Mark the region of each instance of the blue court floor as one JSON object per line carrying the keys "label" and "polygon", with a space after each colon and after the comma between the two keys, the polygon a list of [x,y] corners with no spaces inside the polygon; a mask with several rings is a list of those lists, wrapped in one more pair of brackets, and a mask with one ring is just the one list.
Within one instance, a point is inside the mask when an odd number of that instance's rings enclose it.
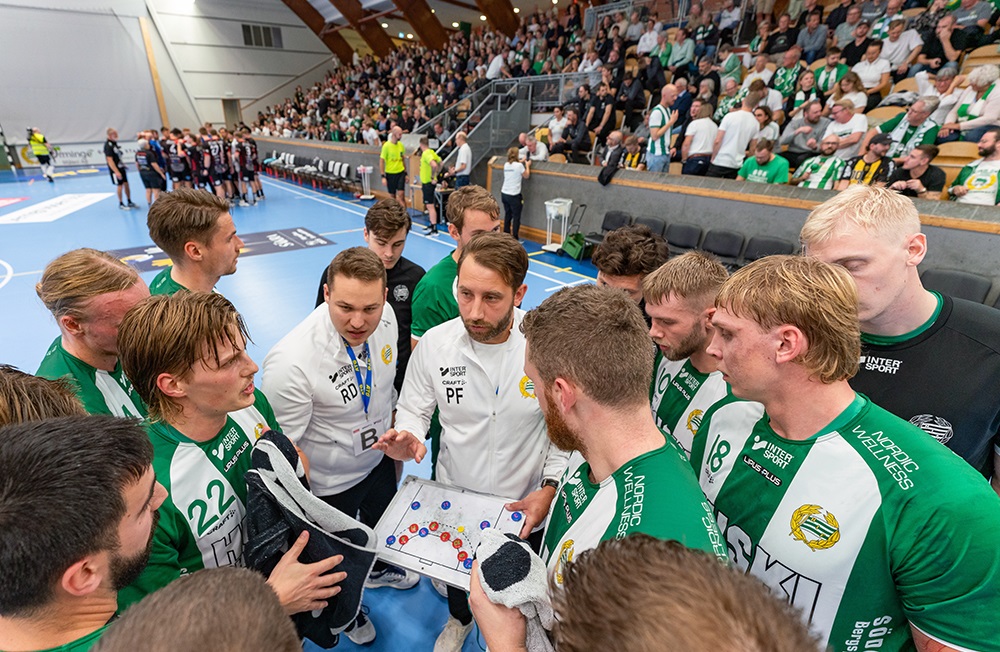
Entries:
{"label": "blue court floor", "polygon": [[[141,209],[121,212],[105,168],[59,169],[54,185],[38,177],[3,175],[0,187],[0,361],[33,373],[50,343],[59,334],[53,319],[33,291],[47,262],[67,250],[85,246],[103,250],[154,247],[147,233],[145,193],[136,174],[132,174],[132,199]],[[343,193],[324,192],[264,176],[265,201],[253,207],[232,209],[234,220],[240,235],[303,228],[333,241],[332,245],[290,249],[240,258],[237,273],[221,280],[217,289],[230,299],[245,318],[253,342],[247,346],[250,354],[259,365],[267,351],[314,308],[319,275],[332,258],[342,248],[364,245],[362,234],[364,213],[371,202],[360,202]],[[364,600],[378,633],[376,641],[363,649],[384,651],[429,650],[448,617],[446,602],[425,579],[411,591],[384,589],[367,592]],[[531,261],[523,309],[530,309],[561,287],[592,282],[597,271],[590,265],[542,251],[536,243],[525,242]],[[454,248],[454,241],[445,233],[430,237],[412,232],[403,255],[427,269]],[[429,462],[418,466],[410,462],[404,473],[429,477]],[[485,648],[474,629],[463,650],[471,652]],[[343,637],[338,649],[361,649]],[[156,275],[154,271],[142,274],[147,283]],[[320,649],[308,642],[304,649],[314,652]]]}

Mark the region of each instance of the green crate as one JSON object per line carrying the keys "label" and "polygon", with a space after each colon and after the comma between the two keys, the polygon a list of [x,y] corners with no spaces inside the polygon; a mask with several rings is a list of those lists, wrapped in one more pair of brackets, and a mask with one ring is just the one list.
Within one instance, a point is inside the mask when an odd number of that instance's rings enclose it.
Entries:
{"label": "green crate", "polygon": [[590,257],[591,253],[591,245],[586,242],[582,233],[577,232],[567,236],[565,241],[561,244],[561,251],[576,260],[583,260]]}

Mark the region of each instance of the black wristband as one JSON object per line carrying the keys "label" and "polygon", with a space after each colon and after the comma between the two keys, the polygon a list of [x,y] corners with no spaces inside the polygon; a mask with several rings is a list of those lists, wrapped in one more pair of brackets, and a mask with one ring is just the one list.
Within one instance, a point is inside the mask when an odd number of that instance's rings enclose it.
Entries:
{"label": "black wristband", "polygon": [[559,487],[559,483],[552,479],[544,479],[541,484],[541,488],[551,487],[557,491]]}

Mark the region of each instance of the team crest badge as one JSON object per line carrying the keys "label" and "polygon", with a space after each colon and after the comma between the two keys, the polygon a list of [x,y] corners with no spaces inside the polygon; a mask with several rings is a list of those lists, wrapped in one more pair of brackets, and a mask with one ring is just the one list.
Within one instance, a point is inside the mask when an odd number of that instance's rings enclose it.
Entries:
{"label": "team crest badge", "polygon": [[568,538],[562,545],[559,552],[557,564],[555,570],[555,579],[557,584],[563,584],[564,577],[563,572],[567,564],[573,561],[574,555],[574,540]]}
{"label": "team crest badge", "polygon": [[383,362],[387,365],[391,363],[393,359],[393,351],[391,345],[386,344],[381,351],[381,357]]}
{"label": "team crest badge", "polygon": [[254,430],[255,439],[259,439],[265,431],[265,426],[262,422],[255,425]]}
{"label": "team crest badge", "polygon": [[687,428],[692,434],[696,436],[701,423],[704,412],[700,409],[695,409],[690,412],[687,419]]}
{"label": "team crest badge", "polygon": [[393,296],[396,301],[401,302],[406,301],[410,297],[410,293],[408,289],[405,285],[400,284],[394,287],[392,292]]}
{"label": "team crest badge", "polygon": [[532,381],[527,376],[523,376],[519,384],[519,387],[522,397],[527,398],[535,399],[534,386]]}
{"label": "team crest badge", "polygon": [[801,541],[814,551],[832,548],[841,539],[841,534],[838,521],[832,513],[817,505],[807,504],[801,506],[794,511],[790,522],[791,530],[790,535],[796,540]]}

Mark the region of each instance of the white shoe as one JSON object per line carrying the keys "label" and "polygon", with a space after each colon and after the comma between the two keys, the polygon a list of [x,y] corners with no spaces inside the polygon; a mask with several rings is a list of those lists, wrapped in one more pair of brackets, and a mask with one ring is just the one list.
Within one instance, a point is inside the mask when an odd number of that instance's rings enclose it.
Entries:
{"label": "white shoe", "polygon": [[434,589],[441,597],[447,598],[448,594],[447,589],[447,585],[443,581],[436,579],[432,579],[431,582]]}
{"label": "white shoe", "polygon": [[462,625],[458,620],[453,617],[449,616],[445,626],[441,633],[435,641],[434,652],[461,652],[464,643],[473,626],[473,621],[466,625]]}
{"label": "white shoe", "polygon": [[416,573],[393,566],[389,566],[379,572],[372,572],[369,576],[365,583],[365,588],[370,589],[374,589],[384,587],[389,587],[401,590],[411,589],[418,584],[420,576]]}
{"label": "white shoe", "polygon": [[365,645],[374,641],[376,637],[376,632],[373,624],[371,620],[367,618],[366,613],[367,610],[363,605],[354,623],[344,633],[352,642],[358,645]]}

